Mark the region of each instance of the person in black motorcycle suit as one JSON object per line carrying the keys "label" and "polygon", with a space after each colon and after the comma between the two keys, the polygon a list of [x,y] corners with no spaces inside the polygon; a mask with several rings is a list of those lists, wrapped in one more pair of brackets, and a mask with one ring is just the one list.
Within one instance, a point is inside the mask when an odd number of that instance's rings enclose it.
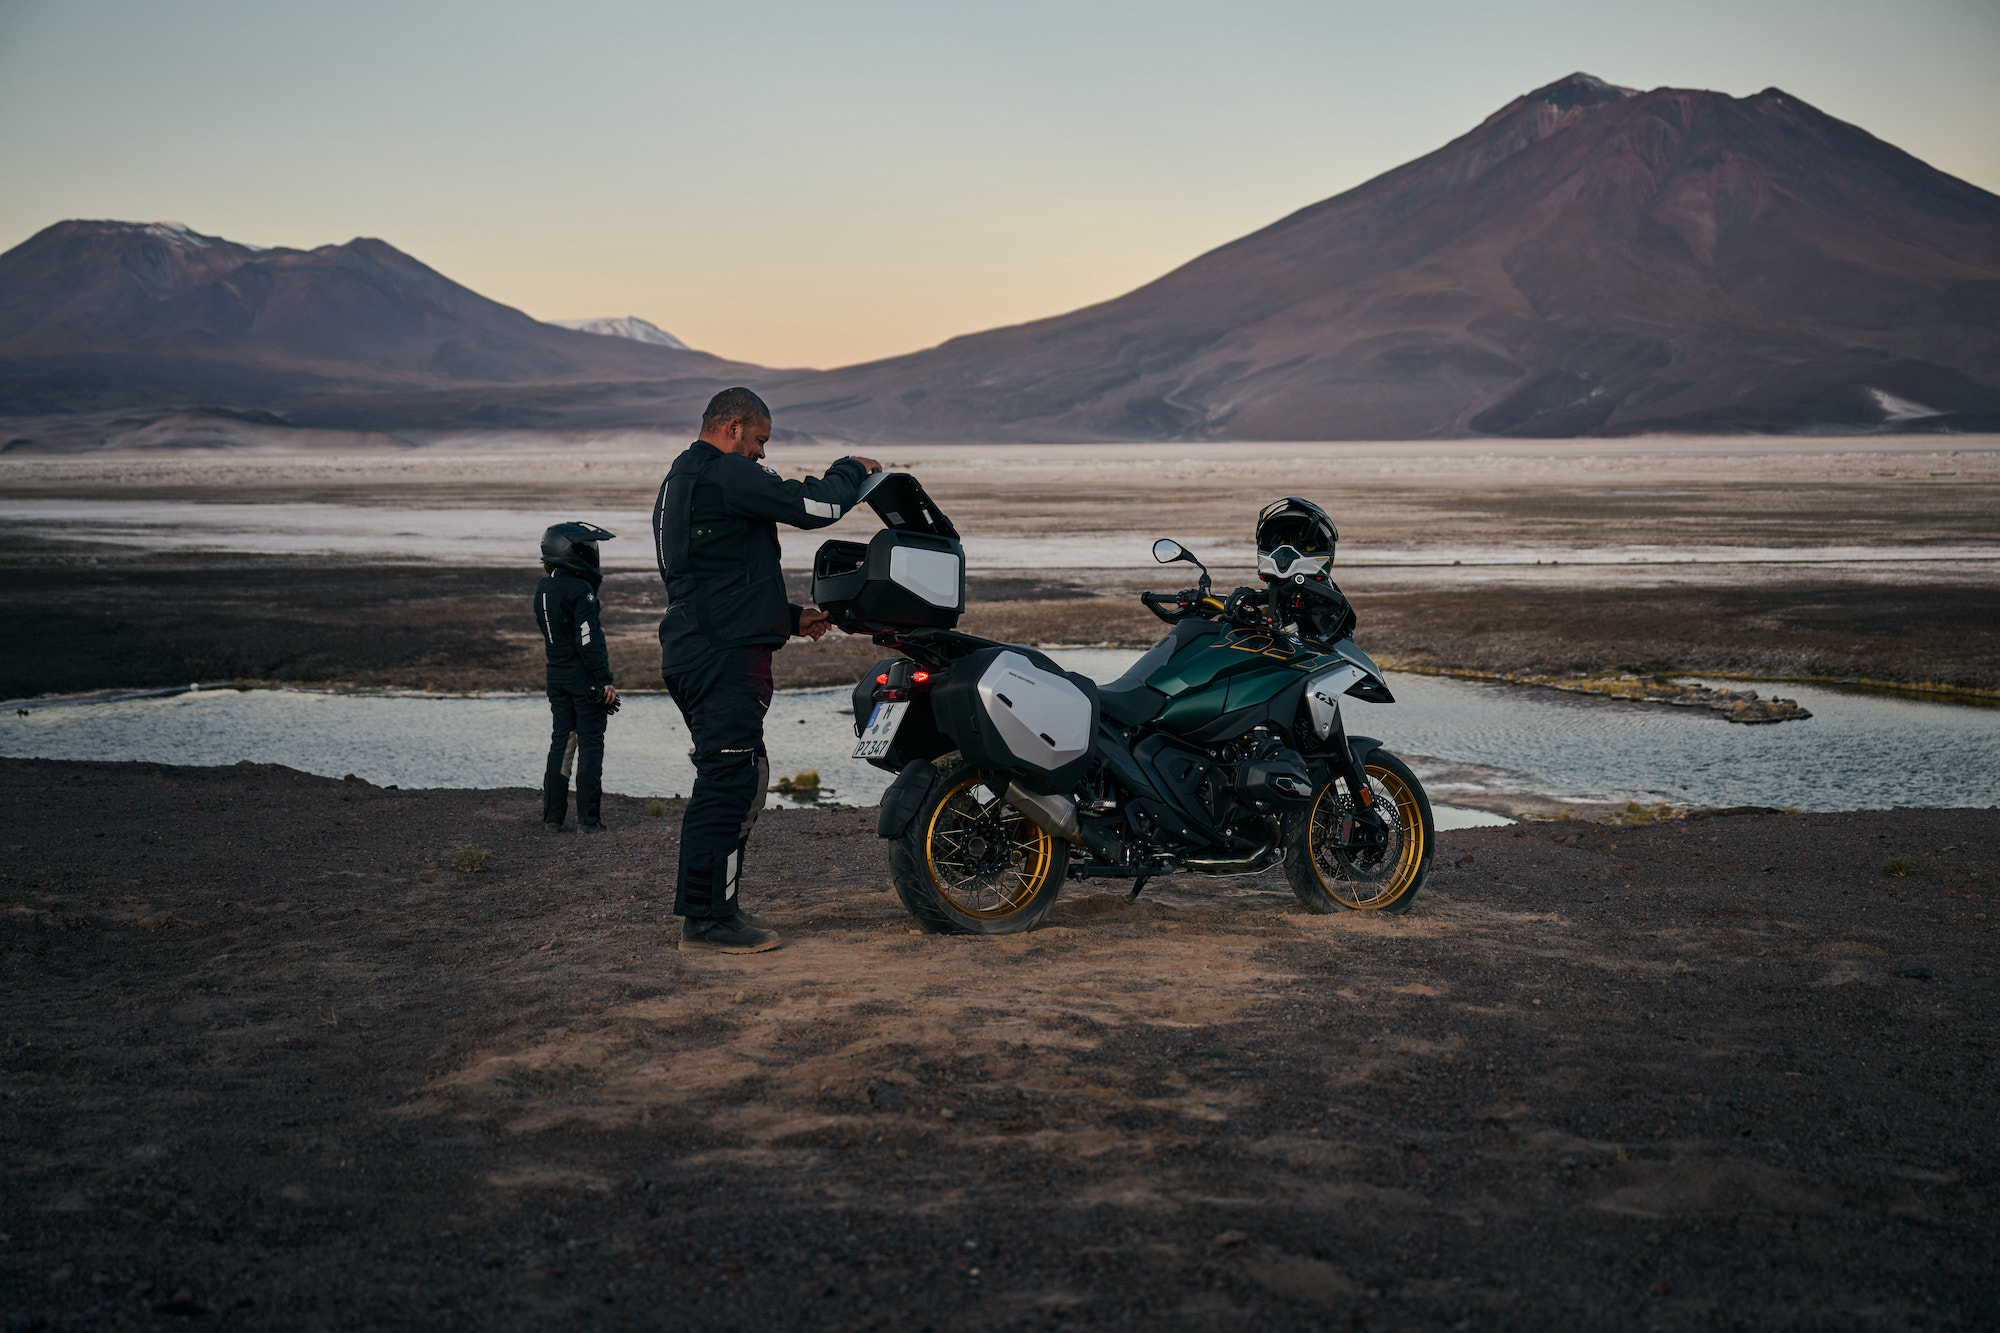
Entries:
{"label": "person in black motorcycle suit", "polygon": [[749,954],[777,947],[781,941],[762,918],[742,910],[738,891],[747,839],[764,803],[769,772],[762,725],[772,696],[771,655],[792,636],[819,639],[830,628],[826,613],[789,603],[781,570],[777,523],[811,530],[836,522],[855,502],[867,476],[882,469],[873,459],[849,457],[834,462],[822,477],[788,481],[760,463],[771,433],[771,411],[757,395],[741,387],[724,390],[707,404],[699,438],[676,458],[660,488],[653,517],[658,565],[669,602],[660,626],[663,677],[693,739],[696,778],[682,820],[674,911],[684,919],[680,946]]}
{"label": "person in black motorcycle suit", "polygon": [[616,535],[588,523],[572,522],[549,526],[541,540],[541,555],[545,575],[536,588],[533,611],[545,645],[547,693],[552,712],[552,739],[545,770],[543,822],[551,832],[560,832],[567,812],[569,771],[574,756],[578,823],[581,832],[606,832],[601,816],[601,780],[607,716],[619,707],[601,624],[601,606],[597,594],[602,581],[598,543]]}

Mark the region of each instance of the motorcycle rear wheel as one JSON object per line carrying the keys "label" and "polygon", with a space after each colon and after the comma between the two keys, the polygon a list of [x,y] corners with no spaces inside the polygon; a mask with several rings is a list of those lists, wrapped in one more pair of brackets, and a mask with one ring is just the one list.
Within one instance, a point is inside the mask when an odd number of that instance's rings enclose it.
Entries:
{"label": "motorcycle rear wheel", "polygon": [[1342,784],[1331,777],[1322,783],[1307,811],[1290,819],[1285,834],[1285,874],[1299,901],[1310,912],[1324,914],[1347,910],[1399,913],[1409,910],[1428,874],[1434,854],[1436,837],[1433,815],[1420,782],[1403,761],[1379,748],[1370,755],[1364,767],[1376,810],[1390,831],[1384,847],[1356,852],[1338,843],[1339,824],[1353,805]]}
{"label": "motorcycle rear wheel", "polygon": [[899,897],[914,918],[932,933],[999,935],[1028,931],[1040,922],[1055,902],[1067,873],[1069,844],[1040,828],[1003,800],[1006,779],[985,775],[953,752],[934,761],[934,776],[920,808],[890,849],[891,876]]}

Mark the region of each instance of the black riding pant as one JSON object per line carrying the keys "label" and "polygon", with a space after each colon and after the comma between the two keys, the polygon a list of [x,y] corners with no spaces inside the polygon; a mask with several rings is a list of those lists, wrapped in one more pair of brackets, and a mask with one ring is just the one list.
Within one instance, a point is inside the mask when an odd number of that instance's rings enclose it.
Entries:
{"label": "black riding pant", "polygon": [[607,719],[600,686],[583,683],[570,684],[551,680],[546,690],[552,712],[552,732],[544,778],[544,822],[562,824],[567,810],[572,741],[579,824],[601,822],[601,783]]}
{"label": "black riding pant", "polygon": [[772,696],[771,647],[755,646],[718,651],[693,664],[664,673],[665,682],[687,725],[693,745],[696,776],[682,820],[674,913],[698,919],[728,918],[740,911],[737,893],[746,841],[764,804],[769,772],[762,727]]}

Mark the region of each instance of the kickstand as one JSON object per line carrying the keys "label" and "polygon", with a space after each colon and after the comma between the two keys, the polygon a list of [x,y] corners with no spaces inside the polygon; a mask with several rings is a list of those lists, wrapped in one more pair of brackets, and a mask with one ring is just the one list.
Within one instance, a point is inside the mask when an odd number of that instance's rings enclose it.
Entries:
{"label": "kickstand", "polygon": [[1150,876],[1140,876],[1135,881],[1128,896],[1128,901],[1135,901],[1149,880]]}

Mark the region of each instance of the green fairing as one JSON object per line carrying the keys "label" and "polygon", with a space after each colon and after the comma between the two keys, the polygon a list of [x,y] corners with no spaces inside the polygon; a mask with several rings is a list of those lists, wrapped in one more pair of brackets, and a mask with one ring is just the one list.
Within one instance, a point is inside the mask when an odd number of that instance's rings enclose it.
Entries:
{"label": "green fairing", "polygon": [[1165,729],[1185,731],[1205,725],[1224,713],[1267,702],[1296,679],[1296,670],[1320,655],[1293,652],[1266,635],[1236,630],[1218,639],[1197,640],[1146,680],[1147,685],[1172,700],[1155,722]]}
{"label": "green fairing", "polygon": [[1178,731],[1191,730],[1209,722],[1227,710],[1228,682],[1221,682],[1206,688],[1185,693],[1171,701],[1153,724],[1164,729]]}
{"label": "green fairing", "polygon": [[1297,676],[1292,670],[1280,669],[1232,677],[1229,682],[1228,710],[1233,711],[1270,701],[1275,696],[1297,680]]}

